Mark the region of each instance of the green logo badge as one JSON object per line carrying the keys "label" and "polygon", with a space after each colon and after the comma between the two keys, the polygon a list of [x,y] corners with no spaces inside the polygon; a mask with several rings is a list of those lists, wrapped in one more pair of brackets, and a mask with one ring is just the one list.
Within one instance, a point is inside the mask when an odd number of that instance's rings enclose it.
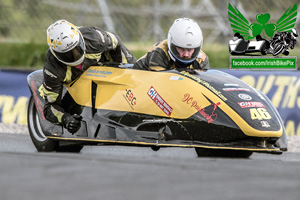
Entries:
{"label": "green logo badge", "polygon": [[287,11],[280,17],[276,23],[268,23],[271,17],[269,13],[261,14],[256,14],[256,19],[257,23],[249,23],[248,21],[238,9],[234,5],[233,7],[229,2],[228,7],[228,13],[230,24],[234,33],[240,33],[240,35],[244,37],[245,40],[254,39],[257,35],[261,35],[263,38],[268,39],[272,38],[276,32],[290,32],[295,25],[297,16],[297,3],[293,7],[289,7]]}

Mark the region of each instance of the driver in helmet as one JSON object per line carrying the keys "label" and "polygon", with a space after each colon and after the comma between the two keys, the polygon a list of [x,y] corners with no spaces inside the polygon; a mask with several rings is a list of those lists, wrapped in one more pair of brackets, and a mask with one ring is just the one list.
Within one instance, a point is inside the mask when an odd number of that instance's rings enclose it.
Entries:
{"label": "driver in helmet", "polygon": [[169,30],[167,39],[157,43],[151,48],[149,52],[142,57],[134,64],[133,68],[138,69],[157,71],[179,68],[202,69],[209,69],[209,63],[208,56],[201,50],[203,43],[203,39],[202,32],[198,24],[194,20],[186,18],[180,18],[175,20],[173,24]]}
{"label": "driver in helmet", "polygon": [[45,99],[44,114],[47,120],[51,121],[53,123],[63,125],[69,132],[74,133],[80,128],[80,116],[74,114],[81,114],[81,107],[76,104],[68,93],[65,94],[62,99],[63,84],[70,83],[80,76],[83,72],[91,66],[99,65],[105,62],[130,63],[134,63],[136,59],[123,44],[120,38],[115,34],[101,29],[97,27],[82,27],[78,28],[71,23],[65,20],[59,20],[49,26],[47,30],[47,41],[49,49],[46,55],[43,71],[43,84],[39,90]]}

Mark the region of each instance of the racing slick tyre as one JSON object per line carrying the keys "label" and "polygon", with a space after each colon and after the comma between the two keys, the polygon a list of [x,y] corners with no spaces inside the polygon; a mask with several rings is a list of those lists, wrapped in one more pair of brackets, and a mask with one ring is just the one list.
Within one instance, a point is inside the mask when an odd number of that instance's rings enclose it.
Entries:
{"label": "racing slick tyre", "polygon": [[249,158],[252,154],[254,152],[250,151],[237,150],[225,149],[219,149],[201,148],[195,148],[196,152],[199,158],[200,157],[216,157],[241,158]]}
{"label": "racing slick tyre", "polygon": [[49,139],[46,137],[42,130],[38,115],[34,101],[33,97],[31,96],[29,100],[28,106],[27,119],[29,134],[34,145],[39,152],[48,152],[52,151],[65,152],[80,152],[80,150],[84,147],[82,146],[59,146],[59,142],[55,140]]}

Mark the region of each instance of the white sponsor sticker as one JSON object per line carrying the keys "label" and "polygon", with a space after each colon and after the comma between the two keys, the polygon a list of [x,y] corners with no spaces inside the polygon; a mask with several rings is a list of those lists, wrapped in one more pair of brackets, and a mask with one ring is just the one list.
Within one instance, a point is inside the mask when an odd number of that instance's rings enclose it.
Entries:
{"label": "white sponsor sticker", "polygon": [[238,84],[224,84],[224,86],[233,86],[238,87],[240,85]]}
{"label": "white sponsor sticker", "polygon": [[224,91],[250,91],[250,89],[246,88],[223,88]]}
{"label": "white sponsor sticker", "polygon": [[169,80],[183,80],[183,77],[177,76],[171,76]]}
{"label": "white sponsor sticker", "polygon": [[242,93],[238,95],[238,97],[244,100],[247,100],[248,101],[252,99],[252,97],[251,96],[247,94]]}
{"label": "white sponsor sticker", "polygon": [[268,122],[266,121],[261,121],[262,127],[269,128],[270,126]]}

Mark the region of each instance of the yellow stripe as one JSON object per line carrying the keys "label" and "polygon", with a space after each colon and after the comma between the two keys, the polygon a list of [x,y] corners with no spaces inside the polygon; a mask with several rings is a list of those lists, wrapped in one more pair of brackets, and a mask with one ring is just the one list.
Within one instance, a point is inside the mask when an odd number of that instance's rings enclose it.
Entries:
{"label": "yellow stripe", "polygon": [[92,59],[96,59],[98,62],[100,60],[101,56],[102,53],[98,53],[96,54],[85,54],[85,58]]}
{"label": "yellow stripe", "polygon": [[157,48],[159,48],[163,50],[165,54],[168,58],[170,61],[170,57],[168,52],[168,48],[167,39],[164,40],[157,45],[159,46],[155,46],[155,44],[150,51],[152,51]]}
{"label": "yellow stripe", "polygon": [[158,66],[150,66],[150,69],[154,71],[160,71],[165,70],[165,68]]}
{"label": "yellow stripe", "polygon": [[107,60],[112,62],[113,60],[111,56],[107,51],[105,54],[105,56]]}
{"label": "yellow stripe", "polygon": [[122,51],[121,50],[122,59],[122,63],[128,63],[127,59],[126,58],[126,57]]}
{"label": "yellow stripe", "polygon": [[62,116],[65,114],[57,110],[53,107],[51,107],[51,110],[53,114],[58,120],[59,123],[63,122],[62,121]]}
{"label": "yellow stripe", "polygon": [[58,99],[59,94],[48,90],[42,85],[40,86],[38,91],[39,91],[41,97],[45,98],[45,96],[50,103],[51,103],[55,101],[56,101],[57,97]]}
{"label": "yellow stripe", "polygon": [[44,88],[43,83],[39,88],[38,90],[40,94],[40,96],[44,98],[45,93],[44,92]]}
{"label": "yellow stripe", "polygon": [[134,141],[130,142],[131,141],[126,141],[106,140],[93,139],[83,138],[64,138],[58,137],[48,136],[46,137],[50,139],[63,140],[83,141],[99,142],[104,143],[124,144],[130,144],[143,145],[147,145],[163,147],[174,147],[193,148],[200,148],[219,149],[238,150],[258,151],[280,151],[280,149],[261,149],[252,148],[232,147],[222,147],[212,146],[208,146],[193,144],[188,145],[182,144],[167,144],[151,143]]}
{"label": "yellow stripe", "polygon": [[67,66],[66,76],[65,77],[64,82],[69,83],[71,80],[72,73],[71,68],[71,66]]}
{"label": "yellow stripe", "polygon": [[112,39],[113,49],[117,49],[116,48],[118,44],[118,41],[114,34],[110,33],[111,32],[106,32],[110,37]]}

